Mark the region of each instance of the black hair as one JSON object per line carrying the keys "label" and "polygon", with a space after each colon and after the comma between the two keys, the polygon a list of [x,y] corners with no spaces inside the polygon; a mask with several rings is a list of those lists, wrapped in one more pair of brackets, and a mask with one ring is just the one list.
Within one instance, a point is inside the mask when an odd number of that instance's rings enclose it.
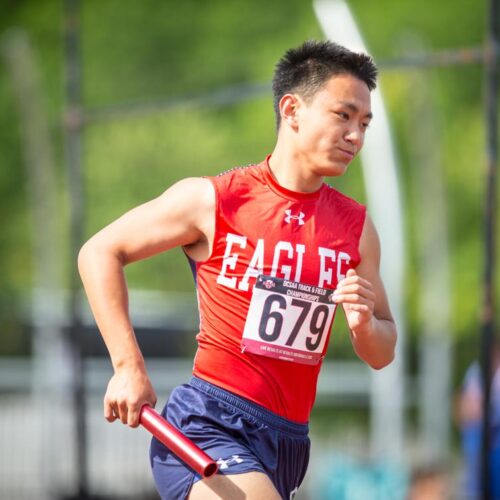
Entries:
{"label": "black hair", "polygon": [[377,68],[371,57],[366,54],[353,52],[342,46],[330,41],[316,41],[310,40],[295,48],[289,49],[278,62],[275,69],[272,86],[277,127],[279,129],[281,119],[279,108],[279,103],[284,94],[291,93],[296,93],[306,100],[312,97],[332,76],[340,74],[349,74],[365,82],[370,91],[376,87]]}

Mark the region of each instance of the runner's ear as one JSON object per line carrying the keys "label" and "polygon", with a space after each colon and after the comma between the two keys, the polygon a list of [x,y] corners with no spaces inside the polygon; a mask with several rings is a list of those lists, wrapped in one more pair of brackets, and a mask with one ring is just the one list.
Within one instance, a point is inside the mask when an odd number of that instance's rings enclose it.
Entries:
{"label": "runner's ear", "polygon": [[296,96],[292,94],[285,94],[281,99],[279,105],[280,112],[281,116],[283,122],[287,123],[291,128],[296,129],[297,125],[297,111],[300,104]]}

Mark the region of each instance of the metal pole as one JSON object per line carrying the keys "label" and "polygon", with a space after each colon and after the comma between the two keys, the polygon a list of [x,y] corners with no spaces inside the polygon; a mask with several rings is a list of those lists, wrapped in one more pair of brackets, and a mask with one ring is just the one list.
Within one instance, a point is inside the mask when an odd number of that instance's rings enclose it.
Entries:
{"label": "metal pole", "polygon": [[496,173],[498,158],[498,96],[499,74],[498,60],[499,40],[499,20],[500,12],[498,0],[489,0],[488,29],[486,43],[485,72],[485,104],[487,143],[487,174],[485,218],[485,259],[484,282],[484,301],[482,315],[481,356],[481,362],[483,386],[483,426],[481,464],[481,474],[482,496],[483,500],[491,500],[491,474],[489,457],[491,440],[490,421],[491,357],[491,352],[494,330],[495,288],[494,288],[496,241],[495,223],[496,191]]}
{"label": "metal pole", "polygon": [[[444,464],[449,460],[451,428],[451,385],[452,359],[450,331],[451,303],[450,276],[450,258],[444,175],[440,144],[440,119],[435,110],[439,108],[432,90],[432,80],[420,71],[409,75],[409,94],[413,96],[407,110],[408,116],[418,116],[420,125],[414,129],[410,149],[412,159],[412,179],[411,186],[418,208],[419,217],[415,219],[415,243],[420,289],[417,301],[420,321],[419,350],[419,445],[425,459],[432,464]],[[424,43],[415,37],[412,46]]]}
{"label": "metal pole", "polygon": [[34,424],[45,432],[37,432],[37,439],[31,443],[32,450],[39,455],[39,466],[30,479],[37,485],[37,497],[42,500],[54,497],[54,493],[63,486],[59,467],[58,455],[61,444],[56,437],[61,429],[60,415],[53,410],[61,407],[63,392],[69,371],[67,357],[63,355],[64,350],[62,326],[53,306],[61,286],[61,270],[60,225],[55,166],[49,123],[46,111],[46,104],[39,76],[39,67],[34,49],[26,32],[18,28],[10,30],[1,37],[1,48],[18,107],[24,158],[26,168],[32,232],[33,286],[31,305],[31,322],[33,329],[32,347],[33,365],[31,386],[33,402],[32,415]]}
{"label": "metal pole", "polygon": [[[372,94],[372,111],[377,118],[374,122],[361,153],[363,173],[370,212],[379,232],[382,247],[381,272],[398,327],[398,340],[396,358],[390,366],[379,372],[371,370],[371,450],[374,457],[400,462],[403,456],[405,430],[404,426],[405,366],[405,309],[402,301],[404,280],[404,222],[400,183],[398,177],[397,160],[394,151],[388,117],[380,90],[376,89]],[[366,52],[366,48],[348,5],[344,0],[315,0],[313,4],[317,19],[326,35],[332,40],[355,50]]]}
{"label": "metal pole", "polygon": [[84,228],[84,208],[81,154],[82,115],[81,110],[81,56],[79,34],[79,26],[80,0],[65,0],[65,25],[64,42],[66,79],[65,83],[66,105],[64,120],[65,151],[69,189],[70,253],[69,299],[68,308],[69,324],[67,340],[69,345],[73,364],[72,405],[75,439],[77,494],[76,499],[88,499],[87,440],[86,412],[83,363],[79,340],[81,338],[82,326],[78,311],[78,295],[81,288],[76,266],[77,256],[83,240]]}

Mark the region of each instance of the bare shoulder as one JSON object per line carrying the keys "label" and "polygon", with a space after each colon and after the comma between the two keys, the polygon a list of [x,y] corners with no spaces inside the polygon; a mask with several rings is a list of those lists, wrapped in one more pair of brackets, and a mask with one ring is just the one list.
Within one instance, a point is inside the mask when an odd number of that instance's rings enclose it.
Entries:
{"label": "bare shoulder", "polygon": [[215,190],[210,180],[206,178],[185,178],[172,186],[160,196],[159,200],[163,205],[162,210],[165,214],[173,210],[173,215],[168,217],[169,221],[183,224],[185,232],[192,236],[178,242],[193,260],[205,260],[211,252],[215,228],[215,211],[216,199]]}
{"label": "bare shoulder", "polygon": [[160,226],[165,225],[173,230],[176,226],[184,231],[192,232],[203,229],[205,217],[213,212],[215,204],[215,193],[210,181],[205,178],[185,178],[176,182],[157,197],[133,210],[128,214],[136,214],[144,222],[153,222],[161,230],[165,230]]}
{"label": "bare shoulder", "polygon": [[186,209],[190,213],[195,214],[194,209],[205,210],[213,210],[215,205],[215,193],[212,184],[207,178],[197,177],[185,178],[177,182],[167,189],[158,199],[159,202],[170,205],[174,202],[178,209]]}
{"label": "bare shoulder", "polygon": [[186,178],[177,182],[157,197],[127,212],[104,228],[90,239],[85,246],[104,249],[118,255],[125,264],[151,256],[174,247],[194,245],[200,242],[211,241],[215,202],[215,193],[210,181],[203,178]]}
{"label": "bare shoulder", "polygon": [[201,241],[210,241],[213,233],[214,218],[216,198],[214,187],[209,179],[201,177],[192,178],[185,178],[177,182],[167,189],[163,194],[158,197],[156,201],[159,205],[159,211],[170,226],[181,225],[186,233],[193,235],[179,244],[187,247],[198,244]]}

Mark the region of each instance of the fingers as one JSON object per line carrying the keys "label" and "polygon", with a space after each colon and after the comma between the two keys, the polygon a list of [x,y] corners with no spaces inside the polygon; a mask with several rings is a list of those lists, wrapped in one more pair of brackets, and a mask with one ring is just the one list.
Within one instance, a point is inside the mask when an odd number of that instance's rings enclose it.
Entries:
{"label": "fingers", "polygon": [[371,288],[368,288],[358,284],[351,285],[347,285],[339,287],[334,291],[334,298],[337,298],[341,296],[346,299],[352,301],[357,301],[358,298],[364,300],[373,302],[375,299],[375,294]]}
{"label": "fingers", "polygon": [[358,275],[354,269],[349,269],[346,274],[346,277],[339,282],[337,286],[337,289],[346,287],[352,285],[357,285],[361,287],[365,288],[372,291],[372,285],[369,281],[362,277]]}
{"label": "fingers", "polygon": [[154,394],[147,403],[148,404],[153,408],[155,408],[157,401],[157,399],[156,394]]}
{"label": "fingers", "polygon": [[126,424],[128,423],[128,405],[126,400],[123,400],[118,403],[119,417],[121,423]]}
{"label": "fingers", "polygon": [[334,292],[334,301],[337,303],[344,303],[364,305],[369,307],[373,307],[375,300],[375,295],[371,283],[356,274],[354,270],[350,269],[344,279],[339,282],[335,291]]}
{"label": "fingers", "polygon": [[146,401],[139,403],[137,402],[129,403],[128,409],[127,424],[131,427],[136,428],[140,423],[140,417],[141,411],[144,405],[150,405],[153,409],[156,405],[157,399],[155,394],[154,396],[150,397],[148,401]]}
{"label": "fingers", "polygon": [[118,419],[124,424],[128,425],[131,427],[137,427],[139,424],[141,406],[135,401],[133,402],[125,400],[118,402],[111,402],[105,397],[104,404],[104,417],[109,422],[113,422]]}
{"label": "fingers", "polygon": [[334,303],[342,304],[347,315],[346,317],[350,328],[358,328],[362,324],[367,324],[371,319],[374,310],[376,297],[371,283],[357,274],[354,269],[349,269],[344,279],[339,282],[333,296]]}
{"label": "fingers", "polygon": [[113,422],[118,419],[124,424],[133,427],[138,427],[140,420],[140,410],[144,404],[148,404],[154,407],[156,403],[157,399],[155,392],[152,387],[149,378],[143,373],[139,373],[127,371],[117,372],[110,378],[104,399],[104,417],[109,422]]}
{"label": "fingers", "polygon": [[344,308],[344,310],[354,311],[362,313],[371,313],[372,309],[371,304],[363,304],[351,302],[343,301],[345,302],[341,302]]}
{"label": "fingers", "polygon": [[140,412],[144,404],[148,404],[154,408],[157,401],[156,395],[149,397],[149,401],[140,402],[136,399],[130,400],[124,399],[120,401],[113,401],[110,397],[106,396],[104,399],[104,417],[109,422],[113,422],[118,419],[124,424],[134,428],[138,426],[140,422]]}
{"label": "fingers", "polygon": [[114,405],[112,405],[105,397],[104,404],[104,418],[109,422],[114,422],[118,417],[118,411],[116,410]]}
{"label": "fingers", "polygon": [[375,306],[375,301],[376,297],[371,283],[357,274],[354,269],[349,269],[345,278],[339,282],[333,296],[334,302],[343,306],[349,328],[353,331],[369,324],[372,319]]}
{"label": "fingers", "polygon": [[140,407],[136,404],[137,405],[131,405],[128,412],[127,424],[131,427],[134,428],[138,426],[139,425],[140,415],[140,411],[142,407],[142,404]]}
{"label": "fingers", "polygon": [[127,407],[127,416],[126,421],[121,421],[129,426],[134,428],[138,426],[140,422],[140,414],[143,406],[147,404],[154,408],[156,404],[157,400],[156,395],[149,397],[148,401],[137,400],[129,401]]}

